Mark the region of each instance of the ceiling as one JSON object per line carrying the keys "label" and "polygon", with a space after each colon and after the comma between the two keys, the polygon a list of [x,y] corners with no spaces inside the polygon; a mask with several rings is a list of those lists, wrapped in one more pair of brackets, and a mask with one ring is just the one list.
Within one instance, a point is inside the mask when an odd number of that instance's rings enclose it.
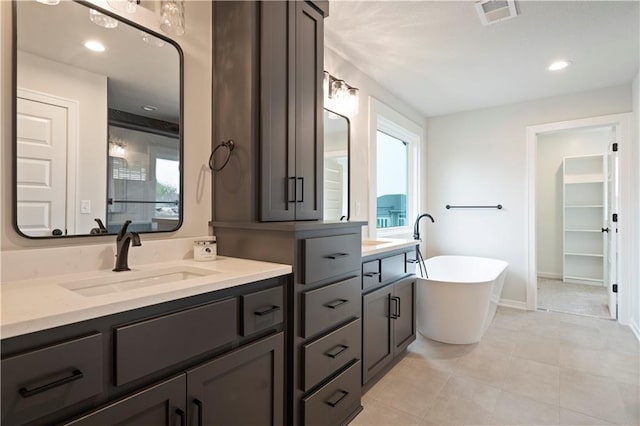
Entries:
{"label": "ceiling", "polygon": [[[639,1],[520,1],[516,3],[519,15],[515,18],[486,26],[482,26],[472,1],[359,1],[331,0],[330,16],[325,20],[325,45],[334,51],[391,92],[416,108],[426,116],[434,116],[631,83],[638,72],[640,5]],[[573,63],[567,69],[554,73],[545,69],[551,62],[560,58],[570,59]]]}
{"label": "ceiling", "polygon": [[[24,51],[97,74],[108,76],[108,90],[109,108],[115,109],[170,122],[179,122],[180,106],[180,56],[178,50],[168,42],[161,47],[156,47],[143,42],[140,30],[121,21],[114,29],[105,29],[89,21],[89,8],[79,3],[64,1],[56,6],[49,6],[34,2],[17,1],[17,42],[19,51]],[[104,53],[96,53],[88,50],[82,45],[85,40],[97,40],[106,45],[107,49]],[[159,109],[151,112],[140,109],[144,105],[152,105]]]}

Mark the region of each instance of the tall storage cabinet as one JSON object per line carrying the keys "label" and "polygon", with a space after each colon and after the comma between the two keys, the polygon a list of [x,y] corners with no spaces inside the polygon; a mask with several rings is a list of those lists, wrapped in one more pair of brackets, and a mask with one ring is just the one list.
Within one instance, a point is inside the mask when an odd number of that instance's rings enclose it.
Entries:
{"label": "tall storage cabinet", "polygon": [[567,282],[596,285],[604,285],[606,273],[606,258],[607,250],[604,232],[607,232],[606,226],[607,196],[607,170],[606,155],[595,155],[564,157],[563,163],[563,281]]}
{"label": "tall storage cabinet", "polygon": [[323,146],[323,98],[322,94],[324,30],[323,13],[314,3],[303,1],[215,2],[213,14],[214,73],[213,78],[214,89],[213,144],[232,139],[235,145],[227,166],[214,177],[213,212],[216,221],[275,221],[316,220],[322,218]]}

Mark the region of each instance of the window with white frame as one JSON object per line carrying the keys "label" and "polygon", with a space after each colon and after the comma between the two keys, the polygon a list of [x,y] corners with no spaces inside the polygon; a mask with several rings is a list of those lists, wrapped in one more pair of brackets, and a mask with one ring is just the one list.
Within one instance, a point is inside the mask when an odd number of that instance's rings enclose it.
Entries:
{"label": "window with white frame", "polygon": [[419,171],[419,151],[422,135],[422,128],[394,110],[374,99],[370,99],[370,134],[372,138],[370,145],[371,151],[371,176],[370,224],[376,224],[368,230],[371,238],[408,234],[412,232],[409,226],[417,215],[419,203],[418,195]]}

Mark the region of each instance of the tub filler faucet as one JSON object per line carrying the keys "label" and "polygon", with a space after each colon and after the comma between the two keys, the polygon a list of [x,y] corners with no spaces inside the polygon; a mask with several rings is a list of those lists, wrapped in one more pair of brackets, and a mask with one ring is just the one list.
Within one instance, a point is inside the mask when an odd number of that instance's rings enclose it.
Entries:
{"label": "tub filler faucet", "polygon": [[128,266],[128,254],[130,245],[136,247],[141,245],[139,234],[136,232],[126,231],[132,220],[126,220],[117,235],[116,240],[117,249],[116,256],[116,262],[113,271],[118,272],[131,270]]}
{"label": "tub filler faucet", "polygon": [[[430,214],[425,213],[419,215],[416,219],[414,225],[414,229],[413,236],[414,240],[418,241],[422,241],[420,236],[419,227],[419,223],[422,218],[426,217],[430,219],[432,223],[436,222]],[[424,259],[421,253],[419,245],[416,245],[416,260],[421,274],[423,278],[428,278],[428,275],[424,261]]]}

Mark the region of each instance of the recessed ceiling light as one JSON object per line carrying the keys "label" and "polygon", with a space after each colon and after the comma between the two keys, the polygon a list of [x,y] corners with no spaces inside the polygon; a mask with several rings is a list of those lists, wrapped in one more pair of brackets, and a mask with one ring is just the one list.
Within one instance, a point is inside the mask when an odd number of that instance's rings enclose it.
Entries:
{"label": "recessed ceiling light", "polygon": [[559,60],[554,62],[553,62],[547,69],[551,71],[558,71],[567,68],[571,63],[570,61],[564,60]]}
{"label": "recessed ceiling light", "polygon": [[37,2],[42,4],[54,6],[52,5],[58,5],[60,2],[60,0],[37,0]]}
{"label": "recessed ceiling light", "polygon": [[145,105],[141,106],[142,109],[149,112],[157,111],[158,109],[157,107],[149,105]]}
{"label": "recessed ceiling light", "polygon": [[92,51],[97,52],[103,52],[106,50],[105,46],[101,43],[97,41],[91,40],[84,42],[84,47]]}

